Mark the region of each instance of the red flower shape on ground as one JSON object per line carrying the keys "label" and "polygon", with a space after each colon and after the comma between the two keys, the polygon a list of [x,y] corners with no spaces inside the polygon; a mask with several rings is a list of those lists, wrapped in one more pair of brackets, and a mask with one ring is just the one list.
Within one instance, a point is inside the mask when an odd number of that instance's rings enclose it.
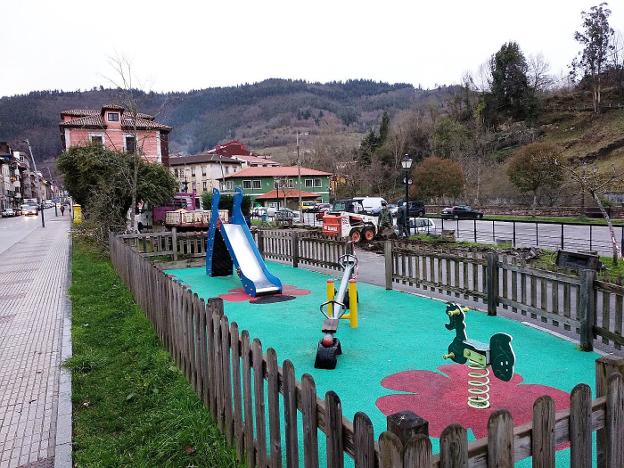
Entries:
{"label": "red flower shape on ground", "polygon": [[[226,301],[235,302],[250,301],[254,299],[247,294],[244,290],[244,288],[236,288],[228,291],[228,293],[222,294],[218,296]],[[302,296],[310,294],[311,290],[297,288],[296,286],[288,285],[283,285],[282,290],[282,295],[287,296]]]}
{"label": "red flower shape on ground", "polygon": [[389,389],[408,393],[383,396],[376,401],[376,405],[386,416],[404,410],[409,410],[429,421],[429,431],[431,436],[438,438],[446,426],[456,423],[470,429],[477,438],[485,437],[487,433],[487,421],[492,412],[499,409],[507,409],[511,413],[515,426],[532,421],[532,409],[534,401],[539,397],[545,395],[552,397],[557,411],[569,408],[569,394],[559,389],[539,384],[522,384],[523,378],[516,373],[509,382],[500,381],[490,372],[490,407],[486,409],[475,409],[467,406],[468,386],[468,367],[460,364],[451,364],[438,367],[440,373],[426,370],[413,370],[396,373],[383,379],[381,385]]}

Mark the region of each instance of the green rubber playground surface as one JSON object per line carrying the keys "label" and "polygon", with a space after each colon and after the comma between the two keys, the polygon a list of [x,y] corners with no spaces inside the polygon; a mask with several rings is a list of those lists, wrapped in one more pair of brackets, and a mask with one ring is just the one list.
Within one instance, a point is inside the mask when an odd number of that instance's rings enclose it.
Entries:
{"label": "green rubber playground surface", "polygon": [[[273,303],[255,304],[239,294],[224,297],[225,312],[229,319],[238,323],[240,330],[248,330],[251,337],[260,339],[264,350],[272,346],[277,352],[279,362],[288,359],[293,362],[298,380],[305,373],[311,374],[316,382],[318,395],[322,398],[326,391],[333,390],[340,396],[344,415],[350,419],[358,411],[364,411],[374,423],[376,438],[386,427],[386,415],[401,410],[411,410],[428,420],[432,437],[438,437],[442,429],[453,422],[468,428],[469,440],[486,435],[487,419],[492,411],[501,408],[511,410],[515,425],[530,421],[533,401],[541,395],[550,395],[555,399],[556,411],[567,407],[568,394],[578,382],[589,384],[594,391],[594,361],[600,356],[595,353],[578,351],[574,344],[518,322],[500,317],[489,317],[482,312],[470,311],[466,313],[466,331],[468,338],[488,343],[491,335],[501,332],[511,335],[516,358],[515,377],[509,382],[503,382],[490,375],[492,407],[486,410],[469,408],[466,403],[468,392],[467,367],[441,359],[456,334],[443,326],[448,322],[444,302],[361,283],[358,284],[359,304],[359,328],[351,329],[348,321],[342,320],[337,335],[341,341],[343,352],[335,370],[320,370],[313,367],[323,319],[318,306],[325,301],[326,281],[333,276],[338,287],[340,271],[331,276],[270,262],[267,267],[287,286],[286,293],[295,296],[295,300]],[[236,276],[211,278],[206,276],[204,268],[167,270],[204,299],[223,295],[242,287]],[[563,463],[569,458],[569,449],[557,452],[557,463]],[[439,448],[434,438],[434,453]],[[520,464],[530,466],[530,460]]]}

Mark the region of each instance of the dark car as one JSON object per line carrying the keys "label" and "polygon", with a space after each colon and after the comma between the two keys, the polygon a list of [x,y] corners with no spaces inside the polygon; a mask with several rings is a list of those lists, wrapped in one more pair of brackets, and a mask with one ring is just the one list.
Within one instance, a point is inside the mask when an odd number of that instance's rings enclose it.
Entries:
{"label": "dark car", "polygon": [[[423,202],[410,200],[408,209],[410,218],[417,217],[421,217],[425,215],[425,206]],[[393,213],[393,217],[394,216],[398,215],[398,211],[405,210],[405,203],[402,199],[397,202],[398,207],[396,210],[396,214]]]}
{"label": "dark car", "polygon": [[446,219],[480,219],[483,217],[483,213],[475,210],[469,206],[463,205],[459,205],[448,208],[444,208],[441,213],[441,218]]}

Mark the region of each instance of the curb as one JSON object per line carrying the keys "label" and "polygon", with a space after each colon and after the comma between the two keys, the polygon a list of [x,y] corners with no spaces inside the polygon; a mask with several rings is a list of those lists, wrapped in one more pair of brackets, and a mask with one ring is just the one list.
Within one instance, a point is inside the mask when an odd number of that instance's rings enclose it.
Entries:
{"label": "curb", "polygon": [[71,325],[71,303],[68,290],[71,284],[71,260],[73,247],[70,230],[69,250],[65,300],[62,329],[58,403],[57,407],[56,436],[54,454],[54,468],[69,468],[73,467],[72,452],[72,394],[71,371],[63,366],[64,362],[72,356]]}

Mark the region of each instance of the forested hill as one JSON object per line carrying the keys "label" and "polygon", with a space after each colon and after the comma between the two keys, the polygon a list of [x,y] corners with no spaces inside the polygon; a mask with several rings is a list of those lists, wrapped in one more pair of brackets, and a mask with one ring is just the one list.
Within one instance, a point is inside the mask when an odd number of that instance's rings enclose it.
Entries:
{"label": "forested hill", "polygon": [[[156,115],[158,120],[174,127],[169,144],[173,152],[193,153],[213,146],[217,143],[232,138],[238,138],[255,150],[288,146],[294,142],[297,130],[314,135],[326,131],[348,135],[354,140],[377,124],[383,111],[393,114],[416,105],[441,104],[451,91],[450,87],[431,91],[419,90],[408,84],[390,84],[365,80],[350,80],[345,82],[313,83],[297,80],[270,79],[258,83],[229,87],[210,88],[185,92],[155,93],[136,92],[135,97],[140,111]],[[50,161],[59,154],[61,147],[58,125],[60,110],[76,108],[97,108],[103,104],[123,102],[121,90],[100,88],[87,91],[66,92],[62,91],[40,91],[22,95],[0,98],[0,139],[16,143],[28,137],[38,158]]]}

